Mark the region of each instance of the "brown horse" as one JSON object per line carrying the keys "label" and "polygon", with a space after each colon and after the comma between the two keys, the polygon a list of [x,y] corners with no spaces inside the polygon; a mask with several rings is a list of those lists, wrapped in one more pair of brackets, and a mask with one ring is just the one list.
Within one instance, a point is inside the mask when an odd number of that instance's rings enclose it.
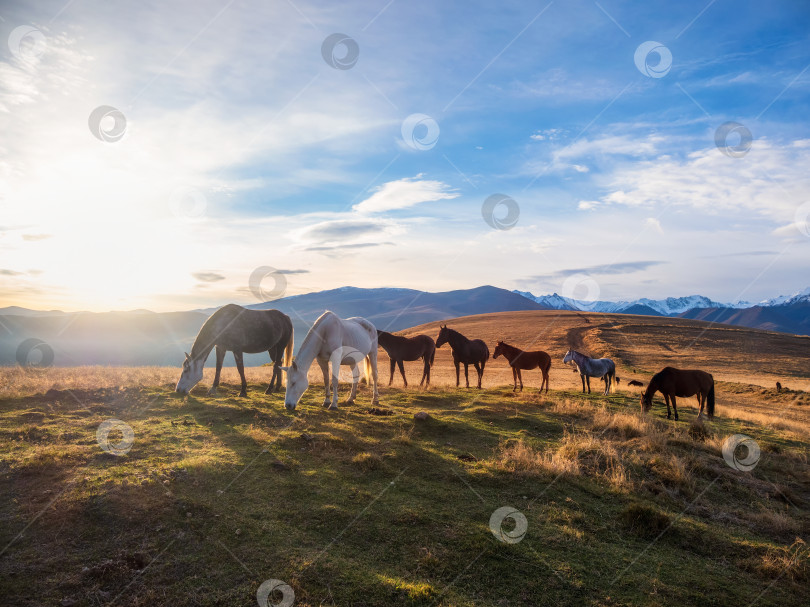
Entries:
{"label": "brown horse", "polygon": [[512,369],[514,386],[513,391],[517,390],[518,380],[520,383],[520,392],[524,389],[521,374],[521,370],[532,370],[536,368],[540,368],[543,378],[540,389],[541,393],[545,384],[546,394],[549,388],[549,371],[551,364],[551,358],[549,354],[543,351],[523,351],[502,341],[498,341],[493,355],[493,359],[498,358],[502,353],[508,361]]}
{"label": "brown horse", "polygon": [[378,343],[386,352],[390,359],[390,378],[388,386],[392,385],[396,365],[398,366],[406,388],[408,385],[404,370],[403,361],[413,361],[423,358],[423,373],[419,386],[426,382],[426,388],[430,383],[430,370],[434,361],[436,346],[432,338],[426,335],[419,335],[410,338],[396,335],[378,329]]}
{"label": "brown horse", "polygon": [[676,406],[676,397],[687,397],[697,395],[698,402],[700,408],[698,418],[702,415],[705,404],[708,417],[713,419],[714,415],[715,398],[714,381],[712,375],[704,371],[698,370],[682,370],[671,367],[666,367],[653,376],[646,390],[641,398],[641,406],[642,412],[647,412],[651,408],[653,395],[659,390],[663,395],[667,406],[667,418],[671,418],[670,407],[671,400],[676,422],[679,418]]}
{"label": "brown horse", "polygon": [[460,364],[464,364],[465,371],[466,387],[469,387],[468,364],[474,364],[478,377],[478,386],[480,390],[485,366],[490,354],[487,346],[482,340],[478,339],[471,340],[456,331],[445,326],[440,328],[440,332],[436,341],[436,348],[439,348],[446,343],[450,344],[456,372],[457,384],[458,388],[460,381]]}

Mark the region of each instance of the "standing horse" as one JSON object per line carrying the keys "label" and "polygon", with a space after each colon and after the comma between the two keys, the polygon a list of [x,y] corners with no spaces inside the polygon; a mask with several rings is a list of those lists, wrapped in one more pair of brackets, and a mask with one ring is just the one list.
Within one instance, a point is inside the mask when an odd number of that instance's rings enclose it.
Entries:
{"label": "standing horse", "polygon": [[666,367],[653,376],[645,392],[641,398],[641,406],[642,412],[648,412],[652,405],[652,398],[658,390],[663,394],[667,407],[667,418],[670,419],[670,399],[676,422],[679,418],[676,406],[676,397],[682,397],[697,396],[699,407],[698,419],[703,412],[705,405],[708,418],[714,418],[715,396],[713,375],[701,370],[682,370],[671,367]]}
{"label": "standing horse", "polygon": [[[352,386],[350,396],[346,404],[353,404],[356,396],[359,379],[358,364],[363,361],[366,380],[373,385],[373,397],[372,404],[377,405],[379,401],[377,382],[377,354],[378,344],[377,331],[373,324],[364,318],[357,317],[341,319],[331,311],[326,311],[316,321],[309,331],[300,347],[297,355],[290,366],[281,368],[287,373],[287,383],[285,397],[285,407],[291,411],[295,409],[301,397],[308,387],[308,370],[316,358],[323,373],[325,394],[323,404],[331,410],[337,410],[339,374],[340,365],[348,365],[352,371]],[[329,375],[330,361],[332,368],[331,382]]]}
{"label": "standing horse", "polygon": [[580,374],[582,382],[582,390],[584,394],[587,379],[587,392],[590,393],[590,377],[601,377],[605,382],[605,388],[604,395],[609,395],[612,380],[619,381],[616,377],[614,362],[608,358],[593,359],[574,350],[568,350],[562,362],[566,364],[572,361],[576,364]]}
{"label": "standing horse", "polygon": [[274,365],[271,379],[266,395],[281,387],[281,362],[289,366],[292,356],[294,333],[292,322],[288,316],[277,310],[252,310],[233,304],[228,304],[219,309],[206,320],[194,341],[190,354],[186,353],[182,374],[176,386],[176,392],[186,395],[202,379],[205,362],[212,349],[216,346],[216,371],[214,381],[207,395],[215,395],[220,381],[220,374],[226,352],[232,351],[241,379],[240,397],[245,397],[247,384],[244,372],[243,353],[256,353],[268,351]]}
{"label": "standing horse", "polygon": [[486,362],[490,355],[487,345],[480,339],[470,340],[457,331],[450,329],[446,326],[440,328],[440,332],[436,341],[436,348],[439,348],[446,343],[450,344],[456,372],[457,384],[458,388],[460,381],[460,364],[464,363],[466,387],[469,388],[468,366],[473,363],[478,376],[478,388],[481,388],[483,374]]}
{"label": "standing horse", "polygon": [[520,392],[524,389],[521,374],[521,370],[531,370],[536,368],[540,368],[543,378],[540,389],[541,393],[545,384],[546,394],[549,388],[549,371],[551,364],[551,358],[548,353],[541,351],[525,352],[504,342],[498,341],[492,358],[495,359],[502,354],[508,361],[512,369],[514,386],[513,391],[517,391],[517,383],[520,382]]}
{"label": "standing horse", "polygon": [[419,335],[410,338],[394,335],[388,332],[378,330],[377,333],[379,346],[385,350],[390,359],[390,374],[389,387],[393,381],[395,366],[398,366],[405,386],[408,386],[404,370],[403,361],[413,361],[423,358],[423,373],[419,386],[426,382],[426,388],[430,383],[430,370],[434,361],[436,346],[432,338],[426,335]]}

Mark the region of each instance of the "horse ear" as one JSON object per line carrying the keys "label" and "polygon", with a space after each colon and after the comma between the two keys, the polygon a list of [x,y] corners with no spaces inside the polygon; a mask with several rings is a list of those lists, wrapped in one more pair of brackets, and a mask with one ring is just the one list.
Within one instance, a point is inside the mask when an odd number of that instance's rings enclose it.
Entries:
{"label": "horse ear", "polygon": [[184,351],[186,359],[186,360],[190,360],[190,357],[189,353],[185,352]]}
{"label": "horse ear", "polygon": [[280,366],[278,367],[281,371],[285,372],[288,372],[290,367],[284,366]]}

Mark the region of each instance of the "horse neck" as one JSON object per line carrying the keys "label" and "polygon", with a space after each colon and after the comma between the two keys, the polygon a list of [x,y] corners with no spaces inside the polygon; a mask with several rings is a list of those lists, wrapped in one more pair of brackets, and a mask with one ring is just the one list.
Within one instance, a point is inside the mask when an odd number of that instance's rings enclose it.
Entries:
{"label": "horse neck", "polygon": [[192,360],[200,359],[205,363],[212,349],[214,348],[216,339],[215,324],[210,318],[203,326],[194,341],[190,355]]}
{"label": "horse neck", "polygon": [[654,376],[650,381],[646,390],[645,389],[644,398],[647,399],[651,398],[659,388],[657,379]]}
{"label": "horse neck", "polygon": [[523,352],[517,348],[507,344],[503,343],[501,346],[504,355],[510,362],[519,356]]}
{"label": "horse neck", "polygon": [[321,325],[325,323],[320,319],[308,332],[295,357],[295,362],[299,369],[308,370],[320,350],[324,340],[324,333],[327,329]]}
{"label": "horse neck", "polygon": [[455,349],[471,341],[461,334],[454,330],[448,329],[448,342],[451,346],[451,348]]}

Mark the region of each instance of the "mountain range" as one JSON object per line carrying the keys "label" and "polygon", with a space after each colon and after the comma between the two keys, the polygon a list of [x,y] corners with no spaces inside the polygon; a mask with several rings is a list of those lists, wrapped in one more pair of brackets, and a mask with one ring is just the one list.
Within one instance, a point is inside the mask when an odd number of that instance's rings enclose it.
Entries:
{"label": "mountain range", "polygon": [[[380,329],[396,331],[428,322],[491,312],[552,309],[680,317],[804,335],[810,335],[810,288],[790,296],[782,296],[753,305],[743,303],[723,304],[699,295],[659,300],[643,299],[618,302],[583,302],[555,294],[540,296],[489,286],[435,293],[394,287],[370,289],[347,287],[293,296],[246,306],[255,309],[279,308],[293,319],[298,347],[311,324],[324,310],[329,309],[343,317],[362,316],[369,319]],[[54,364],[61,366],[96,364],[109,365],[179,365],[204,321],[216,308],[160,313],[143,310],[95,313],[87,312],[38,311],[13,306],[0,309],[0,365],[16,364],[20,343],[29,338],[41,339],[54,353]],[[267,355],[245,355],[247,365],[268,363]],[[232,357],[228,356],[225,364],[232,364]]]}

